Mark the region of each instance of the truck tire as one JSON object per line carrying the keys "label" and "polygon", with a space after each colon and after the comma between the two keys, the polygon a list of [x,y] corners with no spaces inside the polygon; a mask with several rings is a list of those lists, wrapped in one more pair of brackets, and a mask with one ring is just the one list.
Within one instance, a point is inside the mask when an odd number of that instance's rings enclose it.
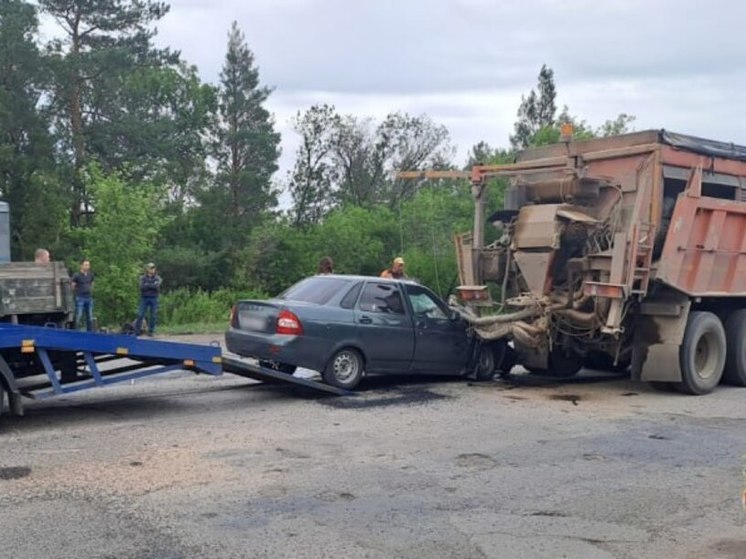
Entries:
{"label": "truck tire", "polygon": [[580,356],[573,353],[567,354],[560,350],[553,350],[550,354],[548,363],[549,367],[547,371],[542,374],[549,376],[559,378],[566,378],[574,376],[582,367],[582,360]]}
{"label": "truck tire", "polygon": [[677,387],[681,392],[694,395],[702,395],[711,392],[719,383],[723,374],[726,358],[726,335],[721,321],[711,312],[695,311],[689,315],[683,340],[679,350],[679,358],[682,380]]}
{"label": "truck tire", "polygon": [[723,375],[723,383],[735,386],[743,387],[746,386],[746,309],[740,309],[731,314],[725,322],[725,329],[727,349],[727,354],[725,367]]}

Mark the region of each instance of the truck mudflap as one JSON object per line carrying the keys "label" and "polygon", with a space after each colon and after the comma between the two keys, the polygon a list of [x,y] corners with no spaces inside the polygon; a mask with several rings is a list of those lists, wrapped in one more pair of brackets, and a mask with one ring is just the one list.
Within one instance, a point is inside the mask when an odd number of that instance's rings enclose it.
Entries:
{"label": "truck mudflap", "polygon": [[682,378],[679,360],[679,352],[686,329],[691,303],[684,295],[663,300],[646,302],[641,305],[640,314],[634,331],[632,356],[631,375],[632,380],[639,380],[647,382],[680,382]]}

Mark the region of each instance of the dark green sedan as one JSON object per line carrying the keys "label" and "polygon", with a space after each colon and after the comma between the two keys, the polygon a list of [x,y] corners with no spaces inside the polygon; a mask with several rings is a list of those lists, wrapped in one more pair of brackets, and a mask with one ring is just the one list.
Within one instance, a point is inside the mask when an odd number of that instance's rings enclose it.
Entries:
{"label": "dark green sedan", "polygon": [[290,374],[298,367],[320,371],[325,382],[346,389],[354,388],[366,374],[409,374],[413,373],[455,375],[476,374],[478,378],[490,378],[495,371],[497,346],[480,343],[470,332],[467,323],[428,288],[411,281],[347,275],[319,275],[304,279],[270,300],[245,300],[237,302],[232,311],[231,324],[225,336],[228,350],[239,355],[258,359],[262,365]]}

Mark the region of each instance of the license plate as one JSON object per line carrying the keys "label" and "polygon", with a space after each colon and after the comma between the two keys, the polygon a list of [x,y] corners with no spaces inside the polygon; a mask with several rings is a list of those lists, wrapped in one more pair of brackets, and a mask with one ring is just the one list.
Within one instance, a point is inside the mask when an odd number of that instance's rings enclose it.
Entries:
{"label": "license plate", "polygon": [[244,329],[251,330],[264,330],[266,322],[264,318],[260,317],[253,317],[249,316],[241,320],[241,324]]}

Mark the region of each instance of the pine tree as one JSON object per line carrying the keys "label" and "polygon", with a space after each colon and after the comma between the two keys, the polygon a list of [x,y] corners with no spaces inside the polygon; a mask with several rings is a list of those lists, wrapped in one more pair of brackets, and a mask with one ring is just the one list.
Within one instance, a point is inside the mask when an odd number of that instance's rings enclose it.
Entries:
{"label": "pine tree", "polygon": [[543,64],[538,77],[538,94],[532,89],[527,96],[522,96],[517,115],[518,119],[514,126],[514,133],[510,138],[511,146],[515,149],[523,149],[530,145],[534,137],[541,129],[553,126],[555,122],[556,108],[556,91],[553,71]]}
{"label": "pine tree", "polygon": [[111,138],[101,132],[115,127],[122,110],[119,91],[133,69],[162,62],[163,53],[152,48],[151,40],[155,32],[149,26],[164,16],[169,9],[166,3],[149,0],[40,0],[39,4],[42,11],[53,17],[64,33],[64,39],[51,42],[55,73],[54,104],[61,138],[72,163],[73,200],[71,217],[73,225],[79,225],[82,206],[87,203],[81,171],[89,161],[90,152],[115,153],[119,147],[110,143]]}
{"label": "pine tree", "polygon": [[556,105],[555,101],[556,97],[556,90],[554,82],[554,71],[543,64],[538,77],[538,97],[536,107],[536,122],[539,128],[551,126],[555,123]]}
{"label": "pine tree", "polygon": [[12,250],[14,259],[28,258],[39,242],[54,249],[52,244],[63,222],[59,217],[65,213],[66,203],[58,194],[58,186],[53,179],[53,142],[48,130],[49,123],[42,109],[46,76],[43,61],[34,40],[38,25],[37,15],[34,6],[22,0],[1,0],[0,5],[0,197],[10,205]]}
{"label": "pine tree", "polygon": [[264,106],[272,90],[259,82],[259,71],[255,64],[254,56],[236,22],[233,22],[229,34],[227,54],[220,78],[219,105],[219,121],[215,135],[214,154],[218,163],[217,186],[222,193],[217,199],[212,197],[219,207],[221,198],[233,229],[229,242],[236,247],[240,247],[243,239],[257,219],[277,204],[276,194],[272,185],[272,176],[278,167],[280,134],[275,131],[273,117]]}

